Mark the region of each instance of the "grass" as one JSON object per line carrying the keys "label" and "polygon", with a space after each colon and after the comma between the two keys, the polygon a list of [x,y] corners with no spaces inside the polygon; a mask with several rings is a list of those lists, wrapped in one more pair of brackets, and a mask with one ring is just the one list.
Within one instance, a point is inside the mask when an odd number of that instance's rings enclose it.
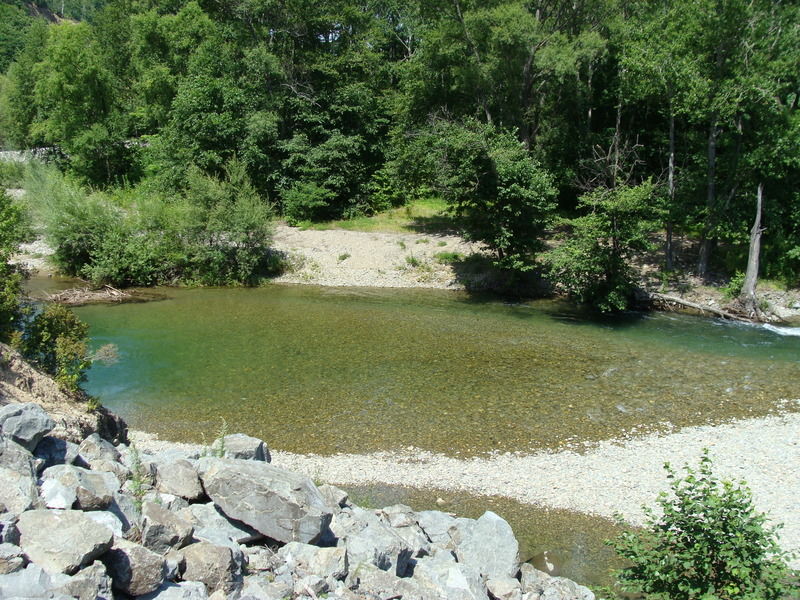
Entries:
{"label": "grass", "polygon": [[367,232],[404,233],[411,232],[435,232],[452,229],[452,225],[449,219],[445,214],[446,202],[439,197],[416,200],[405,206],[391,209],[373,216],[317,223],[303,223],[303,228],[317,230],[340,229]]}
{"label": "grass", "polygon": [[451,264],[451,263],[463,261],[465,257],[461,253],[455,252],[448,252],[443,252],[435,253],[434,257],[437,261],[443,264]]}

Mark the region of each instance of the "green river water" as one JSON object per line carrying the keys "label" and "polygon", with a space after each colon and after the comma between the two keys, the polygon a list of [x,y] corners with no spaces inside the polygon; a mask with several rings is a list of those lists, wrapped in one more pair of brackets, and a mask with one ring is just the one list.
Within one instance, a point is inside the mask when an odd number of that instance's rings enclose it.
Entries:
{"label": "green river water", "polygon": [[[632,314],[597,320],[557,302],[510,304],[496,298],[430,290],[340,289],[277,285],[256,289],[160,289],[166,299],[153,303],[85,306],[76,310],[91,325],[92,344],[116,343],[121,361],[111,366],[94,365],[86,388],[136,428],[158,433],[164,439],[204,442],[214,438],[224,417],[230,431],[242,431],[266,440],[270,447],[304,453],[364,452],[413,446],[459,456],[558,448],[611,437],[628,431],[719,422],[737,417],[762,415],[793,406],[800,395],[800,337],[756,327],[670,314]],[[559,573],[586,584],[609,584],[611,568],[620,565],[602,541],[617,534],[617,528],[604,519],[524,505],[498,497],[476,497],[453,492],[376,486],[349,490],[357,502],[378,507],[402,501],[417,509],[438,508],[474,518],[491,508],[510,521],[521,543],[522,556],[542,567],[543,551]]]}

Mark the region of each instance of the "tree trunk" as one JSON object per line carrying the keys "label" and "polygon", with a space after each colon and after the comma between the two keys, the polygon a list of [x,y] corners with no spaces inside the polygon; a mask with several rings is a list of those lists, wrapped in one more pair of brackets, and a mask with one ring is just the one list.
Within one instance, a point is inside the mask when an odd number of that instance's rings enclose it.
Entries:
{"label": "tree trunk", "polygon": [[669,124],[670,128],[669,137],[669,154],[668,177],[668,188],[669,202],[666,229],[665,258],[665,267],[667,271],[672,271],[673,267],[673,225],[671,212],[674,208],[675,188],[675,119],[671,106]]}
{"label": "tree trunk", "polygon": [[705,219],[704,229],[701,240],[697,271],[699,277],[706,279],[708,272],[712,243],[710,236],[714,220],[714,209],[716,201],[716,149],[718,133],[717,116],[715,113],[712,117],[709,130],[708,147],[707,192],[706,208],[707,212]]}
{"label": "tree trunk", "polygon": [[764,230],[761,226],[763,195],[763,183],[759,183],[757,191],[757,197],[756,216],[750,234],[750,242],[747,267],[744,283],[740,294],[739,299],[744,310],[747,315],[754,320],[758,320],[760,316],[755,292],[758,280],[759,260],[761,235]]}

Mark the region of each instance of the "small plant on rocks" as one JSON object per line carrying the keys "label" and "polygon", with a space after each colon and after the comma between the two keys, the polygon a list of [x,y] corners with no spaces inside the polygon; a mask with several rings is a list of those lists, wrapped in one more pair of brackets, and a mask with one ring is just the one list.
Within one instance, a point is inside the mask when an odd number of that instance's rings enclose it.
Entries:
{"label": "small plant on rocks", "polygon": [[643,593],[649,598],[661,600],[776,600],[794,596],[798,585],[790,579],[793,575],[786,562],[789,555],[777,546],[777,527],[767,525],[767,517],[755,510],[750,491],[745,485],[717,479],[712,472],[712,461],[705,449],[698,470],[685,466],[686,476],[681,479],[669,465],[665,465],[671,485],[671,494],[661,493],[657,502],[663,513],[659,517],[654,510],[645,508],[646,524],[642,531],[627,531],[608,543],[632,565],[618,573],[619,586],[626,592]]}

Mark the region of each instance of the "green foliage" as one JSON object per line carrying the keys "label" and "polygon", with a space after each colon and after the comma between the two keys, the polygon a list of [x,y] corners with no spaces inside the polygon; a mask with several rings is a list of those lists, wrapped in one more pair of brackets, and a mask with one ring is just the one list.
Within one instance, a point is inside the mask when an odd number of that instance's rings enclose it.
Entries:
{"label": "green foliage", "polygon": [[573,298],[596,307],[602,311],[623,310],[630,305],[636,284],[630,261],[633,253],[649,249],[648,235],[654,228],[653,220],[658,212],[653,205],[654,185],[648,182],[635,187],[599,188],[581,198],[578,206],[588,214],[564,222],[571,231],[562,242],[543,256],[552,278]]}
{"label": "green foliage", "polygon": [[21,211],[4,190],[0,188],[0,341],[7,342],[22,318],[22,309],[20,303],[21,288],[23,279],[17,268],[9,263],[10,256],[15,253],[24,235],[23,217]]}
{"label": "green foliage", "polygon": [[686,466],[686,476],[681,478],[666,464],[672,494],[662,493],[658,499],[660,515],[646,508],[646,525],[641,532],[625,532],[609,544],[632,565],[618,573],[619,583],[625,591],[647,594],[648,598],[667,600],[779,600],[798,587],[789,580],[791,573],[786,563],[787,553],[780,549],[777,542],[777,528],[768,525],[766,516],[755,511],[749,489],[743,485],[717,479],[712,472],[712,461],[705,449],[697,471]]}
{"label": "green foliage", "polygon": [[727,284],[721,288],[723,296],[726,300],[732,300],[738,297],[741,293],[745,278],[745,272],[737,271]]}
{"label": "green foliage", "polygon": [[475,121],[468,121],[462,124],[439,120],[421,140],[427,147],[429,177],[434,178],[448,204],[448,208],[458,221],[468,239],[482,242],[495,253],[497,267],[524,272],[532,268],[534,255],[541,247],[541,238],[555,208],[555,191],[551,176],[535,162],[513,135]]}
{"label": "green foliage", "polygon": [[461,253],[457,252],[439,252],[434,255],[434,258],[441,263],[446,264],[450,264],[461,261],[465,258]]}
{"label": "green foliage", "polygon": [[66,391],[77,392],[80,385],[85,379],[85,372],[91,365],[87,343],[88,325],[80,320],[70,309],[58,304],[48,304],[27,323],[17,342],[18,348],[25,357],[54,378]]}

